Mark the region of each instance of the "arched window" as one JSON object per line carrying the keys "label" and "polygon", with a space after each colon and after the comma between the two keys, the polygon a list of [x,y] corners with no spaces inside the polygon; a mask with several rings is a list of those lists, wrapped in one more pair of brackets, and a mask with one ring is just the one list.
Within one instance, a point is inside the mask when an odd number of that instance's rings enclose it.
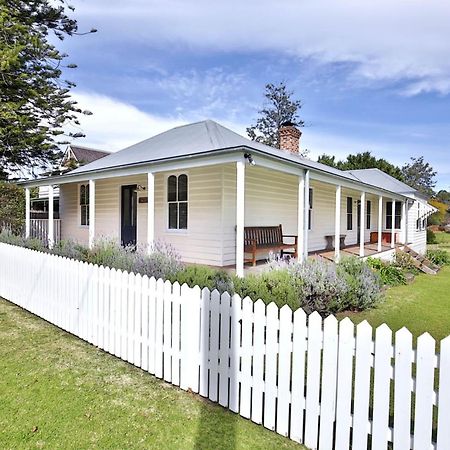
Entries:
{"label": "arched window", "polygon": [[174,175],[169,176],[167,182],[168,221],[168,228],[174,230],[178,229],[181,230],[187,229],[188,223],[188,178],[186,174],[182,174],[178,176]]}
{"label": "arched window", "polygon": [[80,215],[80,225],[85,226],[89,226],[89,184],[81,184],[79,188],[79,193]]}

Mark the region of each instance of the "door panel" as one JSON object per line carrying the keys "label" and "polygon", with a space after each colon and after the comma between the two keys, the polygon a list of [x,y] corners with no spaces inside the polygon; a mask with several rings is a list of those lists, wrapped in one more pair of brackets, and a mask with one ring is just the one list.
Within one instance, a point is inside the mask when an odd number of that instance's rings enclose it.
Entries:
{"label": "door panel", "polygon": [[121,244],[124,246],[131,245],[136,246],[137,226],[137,185],[128,185],[126,186],[122,186],[121,191]]}

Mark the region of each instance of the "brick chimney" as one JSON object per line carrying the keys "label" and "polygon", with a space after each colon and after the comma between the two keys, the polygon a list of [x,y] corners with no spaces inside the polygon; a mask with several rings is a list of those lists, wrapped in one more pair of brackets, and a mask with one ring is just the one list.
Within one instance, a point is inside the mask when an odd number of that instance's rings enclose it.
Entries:
{"label": "brick chimney", "polygon": [[302,133],[292,122],[288,121],[281,124],[279,131],[280,149],[287,151],[294,154],[299,154],[299,141]]}

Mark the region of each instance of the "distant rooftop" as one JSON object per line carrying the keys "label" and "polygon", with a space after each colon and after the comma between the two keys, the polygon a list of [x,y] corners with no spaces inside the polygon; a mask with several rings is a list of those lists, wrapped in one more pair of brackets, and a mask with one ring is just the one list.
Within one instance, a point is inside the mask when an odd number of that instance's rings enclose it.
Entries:
{"label": "distant rooftop", "polygon": [[88,164],[99,159],[104,157],[110,154],[110,152],[77,145],[70,144],[69,147],[73,155],[80,164]]}

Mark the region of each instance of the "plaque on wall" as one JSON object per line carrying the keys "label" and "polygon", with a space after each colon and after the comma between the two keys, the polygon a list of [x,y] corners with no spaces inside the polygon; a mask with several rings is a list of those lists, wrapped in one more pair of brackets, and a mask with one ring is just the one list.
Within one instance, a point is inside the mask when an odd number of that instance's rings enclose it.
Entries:
{"label": "plaque on wall", "polygon": [[148,203],[148,197],[139,197],[138,202],[141,203]]}

